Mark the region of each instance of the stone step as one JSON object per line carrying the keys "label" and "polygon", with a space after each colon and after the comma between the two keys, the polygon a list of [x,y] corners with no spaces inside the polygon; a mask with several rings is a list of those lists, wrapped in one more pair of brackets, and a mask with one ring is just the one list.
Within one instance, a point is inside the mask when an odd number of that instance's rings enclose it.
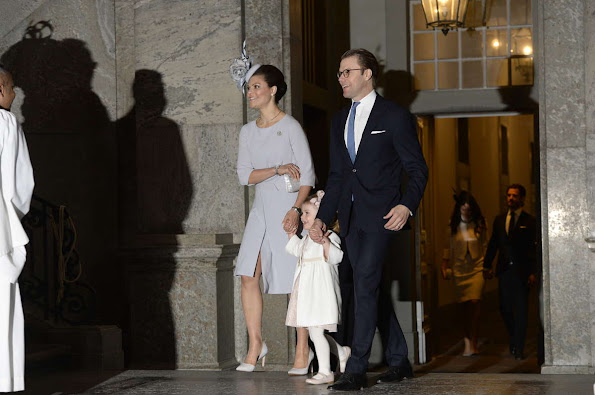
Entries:
{"label": "stone step", "polygon": [[124,365],[124,356],[122,348],[122,334],[121,329],[113,325],[86,325],[57,327],[45,322],[29,322],[25,328],[26,360],[27,366],[46,365],[46,361],[54,359],[81,369],[122,369]]}
{"label": "stone step", "polygon": [[72,350],[70,346],[62,344],[34,344],[26,344],[25,361],[25,365],[27,369],[46,368],[66,367],[71,364],[72,356]]}

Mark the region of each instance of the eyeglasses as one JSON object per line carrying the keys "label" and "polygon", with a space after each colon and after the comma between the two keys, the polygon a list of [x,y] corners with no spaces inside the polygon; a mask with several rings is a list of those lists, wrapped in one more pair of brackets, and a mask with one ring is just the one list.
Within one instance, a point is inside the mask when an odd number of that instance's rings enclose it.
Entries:
{"label": "eyeglasses", "polygon": [[342,74],[345,77],[343,78],[348,78],[351,71],[358,70],[366,70],[362,68],[357,68],[359,69],[346,69],[342,71],[338,71],[336,75],[337,75],[337,78],[340,78]]}

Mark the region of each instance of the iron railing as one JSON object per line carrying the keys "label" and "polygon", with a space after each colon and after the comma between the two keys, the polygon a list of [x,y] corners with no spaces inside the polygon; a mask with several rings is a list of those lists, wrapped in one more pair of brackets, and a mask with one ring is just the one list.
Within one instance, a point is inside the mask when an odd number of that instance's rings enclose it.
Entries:
{"label": "iron railing", "polygon": [[94,289],[82,279],[83,263],[76,249],[77,234],[74,222],[66,207],[55,205],[34,194],[29,213],[24,217],[22,222],[30,240],[27,246],[27,261],[19,279],[19,283],[26,317],[47,321],[52,324],[68,324],[75,325],[95,323],[96,311],[96,294]]}

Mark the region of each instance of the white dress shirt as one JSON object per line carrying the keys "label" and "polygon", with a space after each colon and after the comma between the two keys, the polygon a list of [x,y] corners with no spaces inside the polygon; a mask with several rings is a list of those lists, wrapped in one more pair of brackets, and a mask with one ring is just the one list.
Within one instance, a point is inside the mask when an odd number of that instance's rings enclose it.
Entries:
{"label": "white dress shirt", "polygon": [[[354,123],[354,135],[356,155],[362,138],[363,133],[376,99],[377,93],[373,90],[362,99],[356,109],[356,113]],[[344,131],[344,139],[347,147],[347,139],[349,116],[351,109],[350,109],[345,126]]]}

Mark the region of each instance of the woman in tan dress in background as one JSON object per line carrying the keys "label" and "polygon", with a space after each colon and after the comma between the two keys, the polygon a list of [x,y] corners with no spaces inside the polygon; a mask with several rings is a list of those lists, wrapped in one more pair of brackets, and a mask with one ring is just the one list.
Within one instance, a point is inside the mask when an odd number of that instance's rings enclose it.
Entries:
{"label": "woman in tan dress in background", "polygon": [[483,275],[483,262],[488,240],[485,221],[480,208],[473,196],[466,190],[454,196],[455,204],[449,226],[449,248],[444,250],[442,265],[442,278],[448,280],[451,268],[457,296],[457,300],[463,311],[464,347],[463,356],[470,356],[478,354],[478,337],[480,317],[480,304],[485,282]]}

